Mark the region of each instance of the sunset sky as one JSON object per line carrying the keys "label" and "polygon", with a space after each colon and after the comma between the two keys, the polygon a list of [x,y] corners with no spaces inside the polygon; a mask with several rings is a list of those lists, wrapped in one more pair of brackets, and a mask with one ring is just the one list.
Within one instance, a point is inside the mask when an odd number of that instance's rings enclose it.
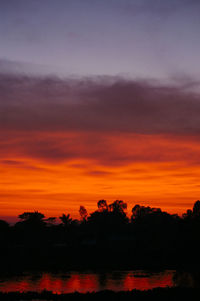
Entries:
{"label": "sunset sky", "polygon": [[0,0],[0,193],[0,218],[12,221],[13,217],[25,211],[39,210],[48,216],[58,216],[64,213],[71,213],[72,217],[78,217],[79,205],[84,205],[89,212],[95,211],[97,200],[106,199],[109,203],[119,198],[127,202],[129,214],[135,204],[147,205],[160,208],[169,212],[181,214],[200,198],[200,51],[200,0],[60,0]]}

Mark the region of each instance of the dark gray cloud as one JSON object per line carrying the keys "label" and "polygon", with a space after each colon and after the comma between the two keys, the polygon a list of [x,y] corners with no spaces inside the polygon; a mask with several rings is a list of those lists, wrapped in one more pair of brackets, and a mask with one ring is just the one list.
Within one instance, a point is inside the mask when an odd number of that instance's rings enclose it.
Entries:
{"label": "dark gray cloud", "polygon": [[198,93],[186,92],[190,85],[185,78],[176,85],[170,86],[144,81],[136,81],[114,77],[102,77],[79,79],[62,79],[50,77],[40,78],[34,77],[6,75],[1,74],[0,79],[0,155],[4,160],[3,164],[9,164],[29,158],[51,162],[57,162],[77,160],[85,160],[102,165],[111,166],[124,165],[135,162],[170,162],[179,161],[199,164],[199,148],[198,144],[200,129],[200,97]]}
{"label": "dark gray cloud", "polygon": [[59,131],[84,131],[88,132],[95,131],[99,131],[107,133],[114,132],[141,134],[178,134],[199,135],[200,131],[200,95],[196,93],[188,92],[183,88],[188,86],[187,81],[180,87],[152,84],[147,81],[136,81],[119,78],[99,77],[91,79],[87,78],[80,80],[67,79],[63,80],[51,77],[43,78],[21,76],[0,75],[0,128],[4,131],[50,131],[54,132]]}

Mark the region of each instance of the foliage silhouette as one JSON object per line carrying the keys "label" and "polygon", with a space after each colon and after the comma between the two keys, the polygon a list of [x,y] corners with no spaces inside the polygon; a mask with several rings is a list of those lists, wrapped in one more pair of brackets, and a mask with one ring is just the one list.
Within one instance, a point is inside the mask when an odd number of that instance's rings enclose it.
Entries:
{"label": "foliage silhouette", "polygon": [[70,216],[70,214],[64,215],[66,214],[61,214],[63,215],[58,218],[61,220],[63,226],[68,227],[70,226],[73,220],[72,219]]}
{"label": "foliage silhouette", "polygon": [[80,221],[71,218],[70,214],[63,214],[57,219],[54,217],[45,218],[44,214],[38,211],[30,212],[25,212],[19,215],[19,221],[14,225],[9,225],[7,222],[0,220],[0,237],[1,241],[0,256],[5,259],[2,264],[2,268],[13,270],[21,267],[32,268],[75,268],[101,268],[106,267],[125,268],[153,268],[168,267],[173,268],[186,266],[187,267],[198,267],[198,261],[200,250],[200,201],[195,202],[192,210],[188,209],[181,217],[177,215],[168,213],[163,211],[159,208],[153,208],[146,206],[135,205],[132,209],[132,214],[129,219],[127,215],[127,204],[123,201],[117,200],[109,204],[107,201],[102,199],[97,204],[97,209],[93,212],[89,214],[84,206],[80,206]]}
{"label": "foliage silhouette", "polygon": [[33,212],[24,212],[24,213],[19,215],[18,217],[21,221],[18,223],[23,223],[27,226],[35,226],[35,227],[44,225],[45,223],[45,219],[44,221],[45,215],[37,211]]}
{"label": "foliage silhouette", "polygon": [[86,221],[87,219],[88,214],[86,208],[84,206],[80,206],[79,212],[80,214],[80,218],[81,216],[82,221]]}
{"label": "foliage silhouette", "polygon": [[99,200],[97,204],[97,206],[100,212],[101,211],[105,211],[106,210],[107,212],[108,208],[107,201],[105,200]]}

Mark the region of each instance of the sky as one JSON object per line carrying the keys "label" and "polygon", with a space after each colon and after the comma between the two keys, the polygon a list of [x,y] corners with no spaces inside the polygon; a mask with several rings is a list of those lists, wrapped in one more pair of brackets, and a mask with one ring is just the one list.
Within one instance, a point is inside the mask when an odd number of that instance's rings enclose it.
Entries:
{"label": "sky", "polygon": [[96,202],[101,199],[106,199],[111,202],[117,199],[122,199],[127,202],[129,214],[135,204],[147,205],[161,208],[169,212],[182,214],[199,198],[200,154],[200,65],[199,61],[200,45],[199,33],[200,23],[200,2],[196,0],[83,0],[4,0],[0,4],[0,203],[0,218],[11,220],[15,216],[25,211],[39,210],[49,216],[58,216],[65,212],[77,218],[80,205],[84,205],[90,212],[96,209]]}

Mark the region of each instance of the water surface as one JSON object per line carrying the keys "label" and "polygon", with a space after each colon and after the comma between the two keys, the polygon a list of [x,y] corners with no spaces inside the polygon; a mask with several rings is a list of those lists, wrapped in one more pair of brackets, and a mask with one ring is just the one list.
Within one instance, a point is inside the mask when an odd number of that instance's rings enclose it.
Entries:
{"label": "water surface", "polygon": [[95,292],[108,289],[115,291],[125,291],[135,289],[143,290],[156,288],[157,287],[171,287],[176,285],[173,279],[176,271],[171,270],[167,270],[160,272],[153,272],[141,270],[135,270],[133,271],[128,271],[94,272],[90,271],[86,272],[79,272],[53,273],[29,273],[7,278],[3,277],[0,277],[0,291],[4,292],[17,291],[22,292],[31,291],[40,292],[43,290],[48,290],[54,293],[69,293],[77,291],[82,293],[94,291]]}

